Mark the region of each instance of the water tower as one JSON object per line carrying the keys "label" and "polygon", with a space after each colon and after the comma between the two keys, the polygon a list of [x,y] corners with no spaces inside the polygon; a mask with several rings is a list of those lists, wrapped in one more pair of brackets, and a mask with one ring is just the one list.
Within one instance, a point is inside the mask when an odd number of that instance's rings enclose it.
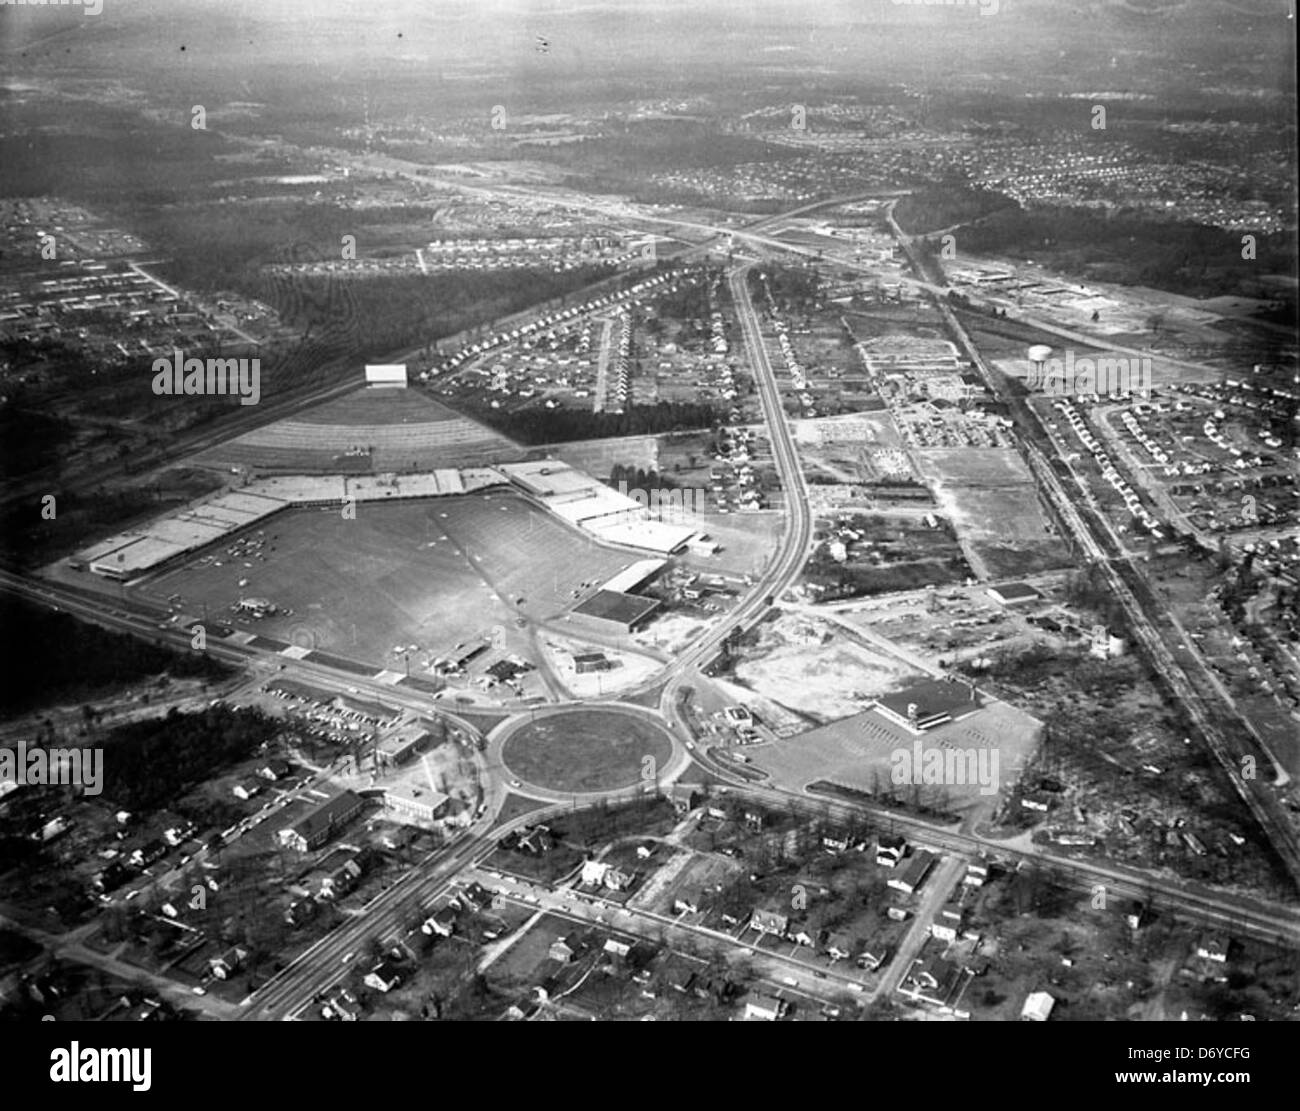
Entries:
{"label": "water tower", "polygon": [[1029,370],[1025,383],[1027,389],[1038,389],[1044,385],[1046,378],[1046,364],[1052,352],[1052,347],[1041,344],[1037,344],[1029,347],[1027,354]]}

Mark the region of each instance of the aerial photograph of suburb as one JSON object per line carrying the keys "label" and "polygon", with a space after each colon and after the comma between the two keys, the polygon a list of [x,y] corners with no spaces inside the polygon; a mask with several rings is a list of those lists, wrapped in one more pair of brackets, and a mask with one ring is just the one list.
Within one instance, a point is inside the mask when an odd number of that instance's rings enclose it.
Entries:
{"label": "aerial photograph of suburb", "polygon": [[[31,1081],[149,1088],[148,1062],[203,1051],[215,1091],[270,1083],[262,1092],[303,1093],[296,1048],[325,1067],[348,1022],[959,1023],[952,1041],[1016,1022],[1017,1056],[1073,1045],[1083,1025],[1128,1034],[1094,1059],[1097,1082],[1249,1084],[1249,1044],[1300,1018],[1300,342],[1297,326],[1297,108],[1293,0],[0,0],[0,1030],[14,1030]],[[347,1044],[379,1062],[420,1048],[354,1027]],[[615,1032],[590,1046],[612,1063],[626,1051]]]}

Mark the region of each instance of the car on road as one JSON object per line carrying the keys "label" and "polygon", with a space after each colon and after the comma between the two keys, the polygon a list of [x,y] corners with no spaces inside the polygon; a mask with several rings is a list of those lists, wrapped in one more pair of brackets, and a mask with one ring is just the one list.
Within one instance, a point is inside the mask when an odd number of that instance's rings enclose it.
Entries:
{"label": "car on road", "polygon": [[514,788],[518,788],[522,786],[521,781],[517,779],[512,779],[510,782],[510,786]]}
{"label": "car on road", "polygon": [[341,962],[342,964],[346,964],[350,962],[354,959],[356,955],[355,951],[351,951],[344,955]]}
{"label": "car on road", "polygon": [[193,994],[200,996],[206,995],[206,989],[201,985],[196,985],[191,989]]}

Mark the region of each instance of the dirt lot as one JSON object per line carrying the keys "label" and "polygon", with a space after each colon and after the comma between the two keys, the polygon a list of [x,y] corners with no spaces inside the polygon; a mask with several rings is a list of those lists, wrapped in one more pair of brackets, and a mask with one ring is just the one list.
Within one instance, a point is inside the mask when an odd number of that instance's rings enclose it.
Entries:
{"label": "dirt lot", "polygon": [[811,617],[784,613],[776,622],[761,624],[761,639],[755,648],[746,648],[743,661],[736,665],[735,677],[762,692],[769,698],[800,713],[812,721],[829,721],[859,712],[865,702],[896,686],[902,679],[919,674],[894,658],[871,650],[850,640],[841,629]]}

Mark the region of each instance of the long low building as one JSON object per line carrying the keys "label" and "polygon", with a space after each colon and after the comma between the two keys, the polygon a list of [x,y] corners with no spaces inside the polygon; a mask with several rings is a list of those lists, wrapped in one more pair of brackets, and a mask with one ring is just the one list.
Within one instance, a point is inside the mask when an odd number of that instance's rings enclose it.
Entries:
{"label": "long low building", "polygon": [[631,593],[655,577],[666,565],[666,560],[658,558],[637,561],[604,583],[601,589],[618,593]]}
{"label": "long low building", "polygon": [[525,492],[558,517],[603,542],[638,549],[666,556],[686,546],[698,533],[692,526],[659,520],[642,503],[559,461],[545,460],[461,470],[446,468],[413,474],[319,475],[275,475],[161,516],[146,525],[102,540],[76,554],[69,563],[103,576],[126,581],[154,571],[183,555],[200,550],[289,507],[344,504],[348,498],[360,502],[460,495],[508,483]]}
{"label": "long low building", "polygon": [[601,589],[574,608],[573,614],[607,631],[625,634],[633,632],[649,618],[661,605],[658,600],[637,595]]}
{"label": "long low building", "polygon": [[555,515],[606,543],[636,548],[666,556],[685,547],[699,531],[691,525],[660,520],[646,504],[616,490],[559,460],[546,459],[514,464],[502,464],[497,469],[513,484]]}
{"label": "long low building", "polygon": [[75,566],[86,566],[95,574],[126,581],[156,570],[175,559],[218,542],[285,509],[298,506],[341,505],[349,498],[362,502],[461,495],[505,483],[504,476],[487,467],[463,470],[439,469],[427,473],[396,475],[281,475],[263,478],[238,489],[160,516],[145,526],[104,539],[81,551],[70,562]]}
{"label": "long low building", "polygon": [[278,838],[282,844],[304,853],[320,847],[356,816],[364,805],[364,800],[351,790],[343,793],[313,809],[293,824],[278,831]]}

